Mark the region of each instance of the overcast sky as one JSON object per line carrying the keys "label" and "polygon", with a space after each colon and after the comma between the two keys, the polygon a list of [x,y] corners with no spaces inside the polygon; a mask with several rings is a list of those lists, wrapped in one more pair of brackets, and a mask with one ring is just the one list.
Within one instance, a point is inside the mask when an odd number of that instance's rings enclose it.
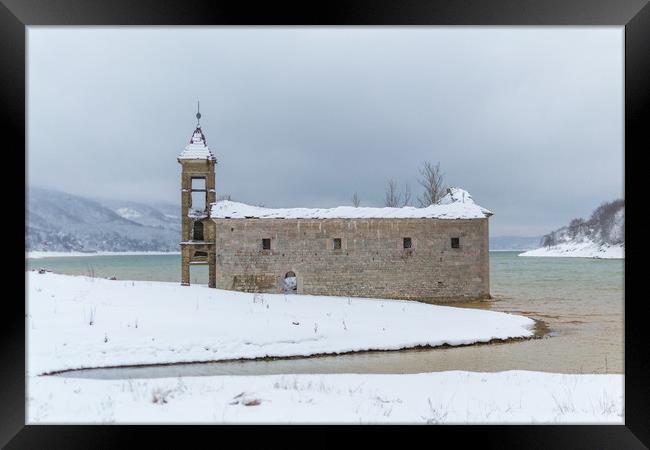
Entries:
{"label": "overcast sky", "polygon": [[180,166],[176,159],[194,130],[197,98],[201,103],[201,124],[209,145],[217,157],[217,194],[230,193],[234,200],[269,206],[329,207],[348,203],[356,190],[364,206],[382,206],[386,182],[390,176],[419,195],[418,168],[423,160],[440,162],[447,184],[469,190],[476,202],[494,212],[490,225],[492,235],[540,235],[565,224],[574,217],[586,217],[599,203],[623,196],[623,27],[556,27],[199,27],[157,28],[123,27],[28,27],[28,183],[86,196],[151,201],[180,202]]}

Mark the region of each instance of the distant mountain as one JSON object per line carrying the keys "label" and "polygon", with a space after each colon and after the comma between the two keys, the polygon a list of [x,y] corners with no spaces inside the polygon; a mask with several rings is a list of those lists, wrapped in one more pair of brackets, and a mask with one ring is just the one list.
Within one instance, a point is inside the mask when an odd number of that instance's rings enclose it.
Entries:
{"label": "distant mountain", "polygon": [[541,237],[539,236],[530,237],[512,236],[490,236],[489,241],[489,250],[509,250],[513,251],[518,250],[526,250],[538,248]]}
{"label": "distant mountain", "polygon": [[[130,201],[104,200],[102,202],[104,206],[109,208],[114,212],[123,218],[143,225],[158,228],[180,230],[180,211],[180,206],[155,204],[149,205]],[[180,231],[178,231],[178,235],[180,236]]]}
{"label": "distant mountain", "polygon": [[180,236],[180,208],[173,205],[147,204],[125,201],[95,200],[54,190],[29,186],[26,201],[26,250],[37,251],[178,251]]}
{"label": "distant mountain", "polygon": [[566,226],[560,228],[542,237],[538,249],[525,252],[520,256],[566,256],[600,258],[624,258],[625,238],[624,234],[625,206],[623,198],[610,202],[605,202],[595,209],[588,220],[580,218],[574,219]]}

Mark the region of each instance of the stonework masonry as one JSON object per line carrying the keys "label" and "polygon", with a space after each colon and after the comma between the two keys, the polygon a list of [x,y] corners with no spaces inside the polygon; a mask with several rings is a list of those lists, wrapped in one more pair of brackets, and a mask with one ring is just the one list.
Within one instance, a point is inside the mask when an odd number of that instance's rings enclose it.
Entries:
{"label": "stonework masonry", "polygon": [[[370,219],[249,219],[211,218],[215,225],[214,233],[217,288],[255,292],[280,293],[283,289],[283,280],[290,271],[296,274],[298,294],[305,294],[407,299],[434,302],[451,302],[490,298],[489,283],[488,218],[470,219],[400,219],[392,218]],[[271,238],[271,250],[263,250],[261,241],[266,238]],[[459,248],[452,248],[452,238],[458,238]],[[405,248],[404,238],[410,238],[411,248]],[[335,248],[334,239],[340,239],[340,249]]]}
{"label": "stonework masonry", "polygon": [[[181,179],[181,241],[180,245],[181,251],[181,283],[189,286],[190,278],[190,266],[196,264],[207,264],[209,268],[209,287],[215,287],[215,225],[209,218],[208,206],[216,201],[215,182],[215,162],[208,160],[179,160],[182,166]],[[192,193],[203,197],[203,205],[199,211],[194,210],[197,205],[192,205]],[[195,236],[195,225],[198,222],[202,224],[202,236]],[[193,186],[193,180],[201,180],[200,187]]]}

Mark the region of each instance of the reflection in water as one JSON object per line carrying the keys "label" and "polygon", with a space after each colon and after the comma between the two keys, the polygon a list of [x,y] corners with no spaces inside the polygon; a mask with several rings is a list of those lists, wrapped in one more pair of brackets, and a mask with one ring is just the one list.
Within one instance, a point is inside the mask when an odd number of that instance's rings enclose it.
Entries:
{"label": "reflection in water", "polygon": [[[623,373],[623,288],[624,276],[622,260],[601,260],[577,258],[538,258],[518,257],[516,252],[494,252],[490,254],[491,288],[494,301],[460,305],[455,306],[489,309],[528,316],[545,322],[550,330],[543,339],[456,348],[423,349],[394,352],[374,352],[301,359],[190,364],[149,367],[89,370],[65,373],[61,375],[98,378],[162,377],[218,375],[248,375],[294,373],[413,373],[449,370],[498,371],[518,369],[566,373]],[[160,256],[121,256],[81,258],[57,258],[28,261],[28,268],[45,267],[59,272],[83,274],[90,262],[99,276],[109,276],[119,272],[118,279],[148,279],[178,282],[178,255]]]}

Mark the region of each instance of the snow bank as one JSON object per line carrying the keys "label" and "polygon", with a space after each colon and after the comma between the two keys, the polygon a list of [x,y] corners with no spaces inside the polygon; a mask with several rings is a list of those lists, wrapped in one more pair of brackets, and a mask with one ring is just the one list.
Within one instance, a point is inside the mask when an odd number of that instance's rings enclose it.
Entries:
{"label": "snow bank", "polygon": [[92,256],[125,256],[130,255],[134,256],[147,255],[177,255],[181,252],[170,252],[148,251],[113,252],[104,251],[94,252],[73,252],[37,251],[27,251],[25,257],[29,259],[36,259],[54,257],[69,257]]}
{"label": "snow bank", "polygon": [[567,242],[549,247],[545,247],[527,251],[518,255],[520,256],[541,257],[574,257],[593,258],[616,259],[624,259],[624,246],[620,245],[598,244],[590,240],[586,240],[581,242]]}
{"label": "snow bank", "polygon": [[415,423],[484,424],[517,423],[623,424],[623,375],[552,374],[539,372],[515,371],[488,373],[450,371],[433,373],[389,375],[383,374],[279,375],[267,376],[225,376],[116,380],[99,380],[56,377],[32,377],[28,378],[27,423],[167,423]]}
{"label": "snow bank", "polygon": [[445,196],[437,203],[426,208],[406,207],[397,208],[385,207],[359,207],[341,206],[333,208],[266,208],[225,200],[211,204],[211,218],[249,218],[306,219],[359,218],[425,218],[448,219],[469,219],[490,217],[492,212],[476,204],[468,192],[458,188],[450,188]]}
{"label": "snow bank", "polygon": [[277,294],[252,294],[214,289],[199,285],[181,286],[177,283],[113,280],[28,271],[27,276],[27,294],[28,372],[33,375],[68,369],[125,365],[221,360],[245,358],[300,356],[370,350],[393,350],[424,345],[459,345],[501,339],[532,336],[534,321],[525,317],[499,312],[432,305],[408,301]]}

